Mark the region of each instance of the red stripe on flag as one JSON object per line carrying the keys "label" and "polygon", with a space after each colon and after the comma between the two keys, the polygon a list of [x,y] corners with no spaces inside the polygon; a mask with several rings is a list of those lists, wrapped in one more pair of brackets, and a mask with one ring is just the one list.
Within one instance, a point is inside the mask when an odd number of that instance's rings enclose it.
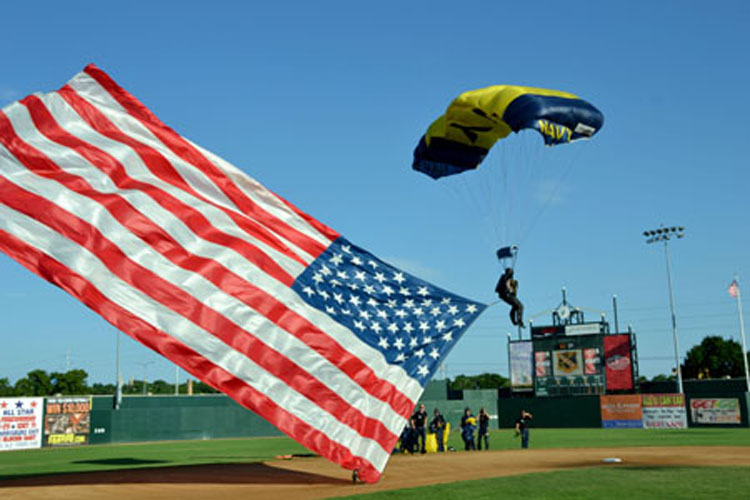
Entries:
{"label": "red stripe on flag", "polygon": [[[396,413],[407,418],[415,404],[392,384],[378,377],[368,365],[345,349],[316,326],[287,307],[265,291],[237,275],[216,261],[190,253],[161,228],[139,212],[126,200],[116,195],[97,192],[82,178],[63,171],[49,159],[42,161],[44,154],[24,142],[14,134],[10,140],[15,146],[16,157],[30,170],[38,175],[56,180],[69,189],[96,201],[134,234],[176,265],[199,274],[227,293],[237,298],[302,341],[344,372],[371,395],[389,404]],[[35,98],[28,98],[26,103],[36,127],[50,140],[76,151],[95,165],[101,164],[101,170],[114,170],[113,180],[123,189],[153,190],[152,198],[179,217],[182,206],[177,200],[174,204],[169,203],[171,196],[152,187],[129,178],[118,161],[107,154],[69,134],[58,126],[41,102]],[[211,226],[207,223],[196,228],[205,234]],[[0,131],[4,129],[3,122],[4,116],[0,114]],[[1,142],[10,131],[0,137]]]}
{"label": "red stripe on flag", "polygon": [[[117,187],[124,190],[137,190],[147,195],[179,219],[196,234],[207,241],[232,249],[270,275],[290,287],[295,279],[263,251],[245,240],[225,233],[216,229],[200,211],[181,201],[165,191],[153,185],[130,177],[122,164],[108,153],[77,138],[60,127],[41,101],[32,95],[21,101],[27,108],[34,124],[41,133],[50,140],[75,151],[110,178]],[[24,150],[18,150],[19,156],[27,159],[23,161],[25,166],[39,175],[55,179],[61,183],[64,179],[79,178],[66,173],[51,161],[38,165],[31,159],[45,155],[26,144]],[[80,182],[86,183],[86,189],[77,189],[70,184],[66,186],[87,196],[92,195],[95,191],[81,178]],[[3,115],[0,120],[8,120]],[[8,131],[1,135],[12,134]],[[18,137],[13,132],[11,137]],[[109,210],[116,216],[116,212]]]}
{"label": "red stripe on flag", "polygon": [[[133,96],[123,89],[106,74],[93,65],[90,65],[83,71],[93,78],[132,116],[136,118],[180,158],[204,172],[239,209],[240,211],[261,222],[314,257],[318,257],[328,247],[302,233],[270,214],[266,210],[251,199],[228,178],[225,174],[188,142],[173,130],[165,125]],[[332,242],[340,235],[331,229],[317,222],[316,229]],[[299,211],[287,203],[287,205],[300,215]],[[305,218],[309,223],[312,218],[306,215]]]}
{"label": "red stripe on flag", "polygon": [[376,482],[381,473],[366,459],[352,455],[350,451],[293,414],[280,407],[266,396],[200,354],[111,301],[86,279],[51,257],[0,228],[0,249],[29,270],[64,290],[81,301],[117,328],[148,347],[174,362],[196,377],[229,396],[243,406],[253,411],[268,421],[273,422],[281,431],[310,449],[348,469],[359,469],[360,478],[368,482]]}
{"label": "red stripe on flag", "polygon": [[255,221],[235,211],[214,202],[195,191],[180,175],[166,158],[157,150],[132,138],[118,129],[108,118],[92,105],[78,95],[73,89],[67,85],[57,92],[91,127],[103,136],[126,145],[133,149],[154,176],[176,187],[207,204],[211,205],[227,214],[240,228],[253,237],[260,240],[292,259],[303,265],[308,264],[294,252],[274,234],[267,228]]}
{"label": "red stripe on flag", "polygon": [[167,281],[154,272],[131,260],[120,248],[105,237],[97,228],[46,199],[21,188],[0,177],[0,197],[7,206],[34,219],[91,252],[115,275],[134,288],[194,323],[242,354],[332,415],[337,419],[363,436],[374,440],[384,447],[396,436],[379,421],[363,414],[297,364],[266,344],[213,309],[208,307],[187,292]]}

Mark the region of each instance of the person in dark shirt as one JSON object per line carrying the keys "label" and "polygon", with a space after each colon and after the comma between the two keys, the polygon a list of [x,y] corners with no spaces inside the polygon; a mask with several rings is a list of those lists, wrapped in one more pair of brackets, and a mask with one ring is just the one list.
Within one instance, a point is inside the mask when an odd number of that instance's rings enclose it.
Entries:
{"label": "person in dark shirt", "polygon": [[436,407],[434,410],[434,415],[429,426],[431,432],[435,433],[436,437],[437,445],[437,452],[444,452],[444,432],[446,425],[444,418]]}
{"label": "person in dark shirt", "polygon": [[411,418],[411,422],[413,423],[413,427],[416,433],[417,437],[420,441],[420,453],[426,453],[425,445],[426,435],[426,431],[425,427],[426,423],[427,415],[424,404],[420,403],[419,410],[414,413]]}
{"label": "person in dark shirt", "polygon": [[476,450],[474,439],[474,432],[476,428],[476,419],[472,414],[470,408],[466,407],[464,414],[461,420],[462,435],[465,445],[465,450]]}
{"label": "person in dark shirt", "polygon": [[521,436],[521,445],[522,449],[528,448],[529,436],[529,426],[532,419],[533,418],[531,414],[522,409],[520,413],[520,418],[516,421],[515,426],[515,432],[516,436]]}
{"label": "person in dark shirt", "polygon": [[400,439],[400,453],[406,453],[413,454],[416,442],[416,438],[415,433],[412,421],[406,424],[401,434]]}
{"label": "person in dark shirt", "polygon": [[477,450],[482,450],[482,441],[484,438],[485,448],[487,450],[489,450],[488,428],[489,426],[490,417],[485,408],[483,407],[480,411],[478,415],[478,423],[477,446]]}
{"label": "person in dark shirt", "polygon": [[518,283],[514,276],[514,272],[512,268],[506,268],[505,271],[498,281],[495,290],[499,298],[511,306],[510,315],[511,322],[515,325],[524,328],[523,317],[523,305],[517,297]]}

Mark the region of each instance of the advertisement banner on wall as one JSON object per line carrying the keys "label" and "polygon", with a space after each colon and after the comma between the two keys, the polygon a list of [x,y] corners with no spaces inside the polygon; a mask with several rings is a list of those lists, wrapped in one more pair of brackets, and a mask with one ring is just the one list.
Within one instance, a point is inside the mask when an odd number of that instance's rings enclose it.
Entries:
{"label": "advertisement banner on wall", "polygon": [[22,398],[0,398],[0,451],[35,448],[41,447],[42,439],[42,422],[43,398]]}
{"label": "advertisement banner on wall", "polygon": [[45,446],[66,446],[87,444],[89,440],[90,428],[91,397],[63,397],[59,398],[46,398],[46,413],[44,426]]}
{"label": "advertisement banner on wall", "polygon": [[694,423],[705,424],[741,424],[741,417],[739,399],[735,398],[695,398],[690,400],[690,407],[692,419]]}
{"label": "advertisement banner on wall", "polygon": [[637,394],[631,395],[616,395],[600,396],[601,416],[603,428],[643,428],[643,419],[641,403],[641,395]]}
{"label": "advertisement banner on wall", "polygon": [[535,373],[538,378],[551,376],[551,372],[550,353],[546,351],[538,351],[534,353],[535,363]]}
{"label": "advertisement banner on wall", "polygon": [[533,371],[532,344],[531,340],[522,342],[516,342],[510,343],[509,348],[511,375],[511,384],[512,388],[518,390],[531,389],[533,386]]}
{"label": "advertisement banner on wall", "polygon": [[642,409],[643,427],[649,429],[655,429],[674,428],[683,429],[687,428],[687,417],[684,394],[642,394]]}
{"label": "advertisement banner on wall", "polygon": [[583,350],[584,362],[584,373],[587,375],[595,375],[600,373],[600,350],[597,348],[589,348]]}
{"label": "advertisement banner on wall", "polygon": [[633,390],[633,370],[631,356],[631,343],[629,334],[604,335],[603,342],[606,384],[607,391],[618,390]]}

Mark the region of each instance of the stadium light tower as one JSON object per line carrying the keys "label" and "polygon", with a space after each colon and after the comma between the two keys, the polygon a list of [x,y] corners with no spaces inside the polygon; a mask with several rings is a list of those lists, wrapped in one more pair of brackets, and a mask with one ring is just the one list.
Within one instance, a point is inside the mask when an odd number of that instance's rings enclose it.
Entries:
{"label": "stadium light tower", "polygon": [[657,229],[644,231],[643,234],[646,238],[646,244],[663,242],[665,251],[667,276],[669,292],[671,319],[676,369],[678,388],[678,393],[683,394],[683,386],[679,354],[679,350],[674,303],[668,247],[668,242],[673,238],[680,239],[684,237],[684,227],[680,226],[667,227],[661,226]]}

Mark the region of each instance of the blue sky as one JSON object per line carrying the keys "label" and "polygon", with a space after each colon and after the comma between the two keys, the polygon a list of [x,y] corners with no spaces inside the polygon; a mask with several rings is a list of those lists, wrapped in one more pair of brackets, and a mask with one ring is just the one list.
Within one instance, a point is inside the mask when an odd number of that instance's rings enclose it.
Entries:
{"label": "blue sky", "polygon": [[[119,6],[105,2],[10,2],[2,3],[0,107],[33,92],[57,89],[90,62],[97,64],[178,132],[230,161],[273,190],[375,254],[445,288],[479,301],[494,302],[493,288],[501,269],[493,254],[499,244],[521,242],[517,273],[527,314],[543,325],[567,288],[569,301],[594,321],[603,313],[612,321],[612,294],[618,297],[620,326],[637,331],[641,374],[668,373],[674,365],[663,247],[647,245],[641,231],[662,225],[685,225],[687,237],[670,245],[678,330],[682,354],[709,334],[739,339],[736,305],[726,292],[733,275],[750,284],[749,180],[747,153],[750,75],[747,55],[750,5],[744,1],[577,2],[452,2],[128,2]],[[544,149],[541,138],[525,133],[513,136],[495,149],[475,175],[438,183],[410,169],[413,148],[426,128],[461,91],[494,84],[518,84],[568,90],[595,104],[605,115],[605,126],[591,142]],[[33,369],[86,368],[93,383],[114,381],[115,330],[82,304],[0,255],[0,376],[15,380]],[[446,361],[443,374],[507,372],[506,335],[511,329],[505,306],[495,305],[471,328]],[[122,372],[124,377],[175,380],[175,366],[123,335]]]}

